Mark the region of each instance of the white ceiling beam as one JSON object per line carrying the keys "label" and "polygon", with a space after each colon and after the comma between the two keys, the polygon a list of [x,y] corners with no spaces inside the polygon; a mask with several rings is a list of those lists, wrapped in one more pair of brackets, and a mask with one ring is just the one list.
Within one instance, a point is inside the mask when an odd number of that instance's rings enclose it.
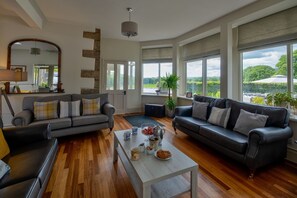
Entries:
{"label": "white ceiling beam", "polygon": [[46,20],[45,17],[40,9],[34,0],[15,0],[18,6],[14,9],[15,12],[28,26],[37,28],[42,29],[43,26]]}

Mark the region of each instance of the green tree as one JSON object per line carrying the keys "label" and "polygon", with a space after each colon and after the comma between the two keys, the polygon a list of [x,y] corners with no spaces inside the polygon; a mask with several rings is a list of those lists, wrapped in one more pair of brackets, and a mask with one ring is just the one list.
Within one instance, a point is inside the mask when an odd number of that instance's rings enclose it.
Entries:
{"label": "green tree", "polygon": [[275,69],[270,66],[264,65],[259,65],[255,66],[250,66],[245,69],[244,68],[243,75],[243,81],[245,82],[249,82],[266,78],[268,78],[275,74]]}
{"label": "green tree", "polygon": [[[282,55],[279,60],[277,64],[276,63],[277,70],[275,74],[282,75],[287,75],[287,55]],[[293,65],[293,72],[294,78],[297,78],[297,50],[294,50],[293,53],[293,61],[292,59]]]}

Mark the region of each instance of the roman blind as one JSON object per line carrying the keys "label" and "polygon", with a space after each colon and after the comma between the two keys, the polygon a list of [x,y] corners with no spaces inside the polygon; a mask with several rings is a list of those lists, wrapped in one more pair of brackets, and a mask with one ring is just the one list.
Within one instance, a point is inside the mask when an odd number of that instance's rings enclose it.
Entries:
{"label": "roman blind", "polygon": [[172,59],[172,55],[173,51],[172,52],[172,47],[163,47],[161,48],[156,48],[142,49],[142,59],[145,60],[167,60]]}
{"label": "roman blind", "polygon": [[293,40],[297,38],[297,6],[289,9],[279,12],[246,24],[242,25],[238,27],[238,49],[244,49],[276,43],[288,41]]}
{"label": "roman blind", "polygon": [[208,37],[192,42],[183,46],[182,47],[182,56],[184,60],[188,60],[192,59],[199,58],[212,55],[218,55],[220,52],[220,35],[219,33]]}

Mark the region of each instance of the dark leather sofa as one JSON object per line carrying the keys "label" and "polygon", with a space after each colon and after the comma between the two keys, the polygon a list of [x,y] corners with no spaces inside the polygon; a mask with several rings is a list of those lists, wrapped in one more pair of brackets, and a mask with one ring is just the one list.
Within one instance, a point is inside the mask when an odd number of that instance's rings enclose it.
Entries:
{"label": "dark leather sofa", "polygon": [[[206,121],[201,120],[192,117],[192,106],[184,106],[176,107],[175,112],[175,117],[172,122],[174,130],[178,129],[183,132],[191,136],[201,142],[206,144],[229,157],[246,165],[250,169],[250,173],[249,177],[252,178],[256,169],[277,161],[281,160],[286,156],[288,139],[292,136],[292,129],[288,126],[289,120],[289,113],[287,109],[279,107],[263,106],[240,102],[229,99],[217,99],[209,97],[195,95],[193,100],[200,102],[208,102],[207,117],[208,120],[212,107],[225,108],[231,108],[229,120],[226,128],[210,124]],[[257,128],[250,131],[248,137],[233,130],[241,109],[254,113],[268,115],[269,117],[264,128]]]}
{"label": "dark leather sofa", "polygon": [[[0,181],[0,198],[22,198],[24,197],[29,198],[42,197],[47,185],[53,166],[58,148],[58,143],[56,138],[50,138],[50,124],[42,124],[40,125],[3,129],[3,133],[10,148],[10,154],[1,159],[10,166],[11,169],[9,173],[4,176]],[[0,121],[0,125],[2,126],[2,121]]]}

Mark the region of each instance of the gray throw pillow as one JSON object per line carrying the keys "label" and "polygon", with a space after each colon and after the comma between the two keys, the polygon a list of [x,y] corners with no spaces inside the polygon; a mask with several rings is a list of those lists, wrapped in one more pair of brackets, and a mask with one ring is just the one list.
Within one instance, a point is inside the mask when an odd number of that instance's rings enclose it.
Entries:
{"label": "gray throw pillow", "polygon": [[210,118],[209,116],[208,122],[215,125],[221,126],[225,128],[226,128],[229,119],[231,108],[227,108],[223,109],[215,107],[213,107],[211,111]]}
{"label": "gray throw pillow", "polygon": [[207,113],[207,109],[209,104],[208,102],[201,102],[193,101],[192,112],[192,116],[193,118],[197,118],[202,120],[206,120]]}
{"label": "gray throw pillow", "polygon": [[233,130],[241,133],[248,136],[250,130],[257,128],[261,128],[264,127],[268,118],[268,116],[254,113],[251,113],[242,109],[241,108],[239,116],[236,122],[235,126]]}

